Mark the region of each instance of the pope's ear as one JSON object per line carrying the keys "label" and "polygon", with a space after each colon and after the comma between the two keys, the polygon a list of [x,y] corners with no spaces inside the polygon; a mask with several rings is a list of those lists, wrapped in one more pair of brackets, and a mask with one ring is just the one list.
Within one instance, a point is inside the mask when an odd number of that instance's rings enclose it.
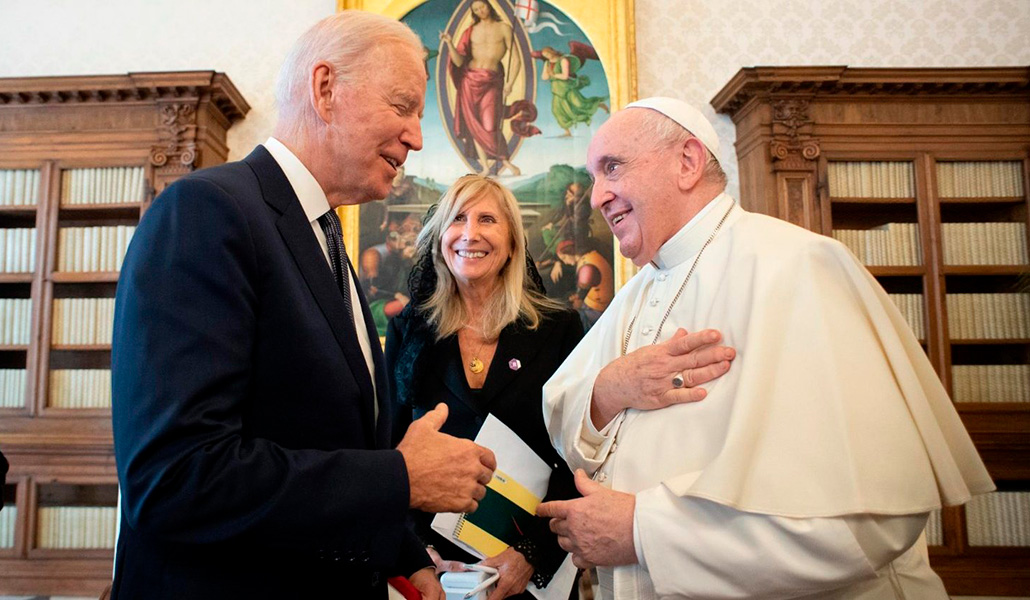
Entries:
{"label": "pope's ear", "polygon": [[703,144],[697,138],[690,136],[679,148],[679,164],[678,179],[679,187],[683,190],[692,189],[700,180],[707,162],[707,152]]}
{"label": "pope's ear", "polygon": [[335,73],[331,65],[324,61],[319,61],[312,68],[309,80],[310,85],[309,94],[311,103],[314,110],[324,122],[330,122],[334,96],[337,92]]}

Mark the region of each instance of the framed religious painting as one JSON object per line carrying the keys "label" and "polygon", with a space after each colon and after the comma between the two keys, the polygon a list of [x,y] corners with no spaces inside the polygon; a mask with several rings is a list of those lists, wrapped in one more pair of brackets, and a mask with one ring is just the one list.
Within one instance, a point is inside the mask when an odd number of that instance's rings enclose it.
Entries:
{"label": "framed religious painting", "polygon": [[345,239],[360,279],[383,337],[388,321],[408,303],[407,279],[415,260],[415,242],[426,212],[458,177],[472,172],[494,177],[511,190],[519,203],[532,257],[540,272],[548,295],[577,310],[587,328],[600,317],[618,288],[634,272],[632,264],[621,257],[604,219],[590,207],[591,181],[585,169],[588,142],[613,109],[620,108],[636,97],[633,0],[339,0],[338,9],[365,9],[396,18],[409,25],[422,39],[427,80],[422,151],[409,154],[386,201],[341,209]]}

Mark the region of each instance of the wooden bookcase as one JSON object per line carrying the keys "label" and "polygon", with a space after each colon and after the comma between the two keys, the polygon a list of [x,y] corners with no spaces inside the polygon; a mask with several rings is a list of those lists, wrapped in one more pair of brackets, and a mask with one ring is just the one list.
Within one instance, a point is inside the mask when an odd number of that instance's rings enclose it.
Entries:
{"label": "wooden bookcase", "polygon": [[1000,491],[977,499],[965,507],[946,509],[934,515],[927,529],[932,563],[952,595],[1026,595],[1030,587],[1030,393],[1030,271],[1026,251],[1030,178],[1030,68],[886,69],[835,67],[759,67],[741,69],[711,101],[716,111],[730,115],[736,124],[742,205],[749,210],[772,215],[846,242],[900,305],[922,342]]}
{"label": "wooden bookcase", "polygon": [[116,522],[117,483],[110,417],[110,340],[111,314],[121,258],[132,230],[153,198],[171,182],[194,169],[222,164],[227,158],[226,131],[249,111],[249,106],[226,75],[210,71],[121,74],[117,75],[0,79],[0,236],[0,416],[0,447],[12,466],[2,493],[7,507],[0,511],[0,594],[97,595],[110,583]]}

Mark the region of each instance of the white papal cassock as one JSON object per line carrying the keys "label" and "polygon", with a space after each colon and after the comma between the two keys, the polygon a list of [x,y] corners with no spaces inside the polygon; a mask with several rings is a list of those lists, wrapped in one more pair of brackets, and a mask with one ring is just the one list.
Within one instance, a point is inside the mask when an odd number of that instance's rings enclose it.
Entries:
{"label": "white papal cassock", "polygon": [[[572,468],[583,468],[608,487],[637,495],[633,536],[640,565],[598,569],[603,597],[622,599],[664,597],[713,598],[946,598],[942,583],[928,566],[923,529],[931,509],[962,503],[994,486],[932,367],[904,319],[875,280],[842,244],[773,218],[744,211],[723,193],[678,232],[625,287],[544,389],[544,414],[552,440]],[[626,410],[599,433],[589,421],[589,401],[599,369],[619,356],[630,321],[636,317],[628,351],[651,343],[661,320],[701,248],[728,210],[728,218],[702,257],[662,330],[659,342],[669,339],[677,329],[718,328],[738,354],[728,374],[705,386],[709,393],[703,401],[654,411]]]}

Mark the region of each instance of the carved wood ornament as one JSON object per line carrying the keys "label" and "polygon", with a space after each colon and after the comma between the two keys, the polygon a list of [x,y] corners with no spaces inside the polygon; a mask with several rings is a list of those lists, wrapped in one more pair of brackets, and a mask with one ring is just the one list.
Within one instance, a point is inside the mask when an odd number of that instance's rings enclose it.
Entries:
{"label": "carved wood ornament", "polygon": [[781,99],[772,101],[773,116],[772,121],[773,139],[770,143],[770,151],[773,161],[784,163],[779,165],[774,164],[774,168],[801,169],[814,168],[814,162],[820,154],[819,141],[810,134],[812,122],[808,115],[809,99]]}
{"label": "carved wood ornament", "polygon": [[153,147],[150,156],[150,162],[156,167],[165,167],[171,159],[173,166],[192,167],[197,158],[196,137],[196,122],[197,118],[196,107],[195,103],[171,103],[160,105],[160,118],[161,122],[160,131],[161,137],[167,139],[164,143]]}

